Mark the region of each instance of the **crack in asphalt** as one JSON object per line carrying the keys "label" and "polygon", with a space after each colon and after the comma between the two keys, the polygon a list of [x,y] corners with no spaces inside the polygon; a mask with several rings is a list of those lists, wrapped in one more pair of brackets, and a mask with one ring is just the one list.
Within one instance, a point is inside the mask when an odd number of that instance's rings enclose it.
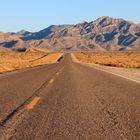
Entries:
{"label": "crack in asphalt", "polygon": [[114,127],[115,125],[118,130],[121,136],[123,136],[124,140],[128,140],[126,137],[124,133],[117,125],[119,122],[117,121],[117,117],[115,113],[111,111],[106,107],[104,107],[104,104],[99,100],[98,96],[94,94],[94,95],[96,99],[96,100],[100,106],[102,111],[105,113],[103,114],[107,114],[110,121],[113,125]]}
{"label": "crack in asphalt", "polygon": [[[4,127],[7,121],[8,121],[13,118],[13,116],[17,114],[17,112],[18,112],[23,109],[25,105],[31,101],[34,97],[39,97],[39,93],[41,93],[50,83],[49,84],[50,80],[45,81],[33,94],[31,94],[33,95],[28,98],[20,105],[16,108],[3,119],[0,121],[0,126]],[[55,76],[51,76],[53,77],[49,79],[55,79],[58,75],[58,73],[59,71],[59,73],[64,69],[62,68],[59,70],[58,71],[57,73],[56,71],[53,75]]]}

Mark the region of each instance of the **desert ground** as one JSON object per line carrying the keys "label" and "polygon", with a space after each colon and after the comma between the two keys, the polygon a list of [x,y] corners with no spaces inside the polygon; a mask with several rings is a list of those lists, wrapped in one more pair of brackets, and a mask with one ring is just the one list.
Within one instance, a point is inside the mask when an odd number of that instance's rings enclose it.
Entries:
{"label": "desert ground", "polygon": [[37,51],[33,52],[27,51],[29,52],[16,52],[10,51],[12,52],[0,52],[0,73],[2,73],[16,70],[32,67],[40,65],[53,63],[57,61],[57,59],[63,54],[61,53],[45,52]]}
{"label": "desert ground", "polygon": [[86,63],[97,64],[107,66],[117,67],[128,68],[138,68],[139,70],[140,66],[140,52],[77,52],[79,53],[74,53],[74,54],[79,61]]}
{"label": "desert ground", "polygon": [[130,80],[140,83],[140,52],[90,52],[92,53],[86,52],[79,52],[77,53],[73,53],[72,55],[73,61],[80,63],[87,66],[92,67],[95,69],[99,70],[119,76],[127,79]]}

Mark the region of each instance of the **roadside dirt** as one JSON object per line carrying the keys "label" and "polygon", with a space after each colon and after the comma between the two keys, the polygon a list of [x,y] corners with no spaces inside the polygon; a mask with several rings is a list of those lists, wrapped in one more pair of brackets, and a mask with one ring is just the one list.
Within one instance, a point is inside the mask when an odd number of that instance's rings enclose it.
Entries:
{"label": "roadside dirt", "polygon": [[87,63],[83,62],[78,59],[77,58],[74,54],[71,54],[74,62],[86,64],[87,65],[94,68],[107,72],[123,77],[127,79],[132,80],[136,82],[140,83],[140,69],[132,68],[123,68],[119,67],[119,68],[117,67],[105,66],[97,64]]}

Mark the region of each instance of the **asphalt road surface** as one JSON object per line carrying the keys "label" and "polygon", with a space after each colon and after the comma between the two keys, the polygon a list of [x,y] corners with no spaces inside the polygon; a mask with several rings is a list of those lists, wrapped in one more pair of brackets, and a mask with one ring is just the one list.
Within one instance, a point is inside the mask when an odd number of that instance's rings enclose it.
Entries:
{"label": "asphalt road surface", "polygon": [[41,66],[5,75],[0,77],[0,140],[76,140],[140,140],[140,84],[96,69],[73,62],[70,55],[66,54],[63,60],[59,63]]}

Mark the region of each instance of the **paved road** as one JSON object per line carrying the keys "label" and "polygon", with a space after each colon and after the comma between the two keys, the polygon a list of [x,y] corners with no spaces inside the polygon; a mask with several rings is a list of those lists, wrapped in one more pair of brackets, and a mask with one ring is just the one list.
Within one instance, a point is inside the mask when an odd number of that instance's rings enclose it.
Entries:
{"label": "paved road", "polygon": [[38,67],[5,76],[0,77],[0,119],[1,123],[0,130],[0,139],[3,140],[11,139],[16,140],[63,140],[86,140],[84,139],[93,140],[140,140],[140,86],[139,84],[108,73],[107,73],[76,63],[72,62],[70,55],[66,55],[64,59],[60,63]]}

